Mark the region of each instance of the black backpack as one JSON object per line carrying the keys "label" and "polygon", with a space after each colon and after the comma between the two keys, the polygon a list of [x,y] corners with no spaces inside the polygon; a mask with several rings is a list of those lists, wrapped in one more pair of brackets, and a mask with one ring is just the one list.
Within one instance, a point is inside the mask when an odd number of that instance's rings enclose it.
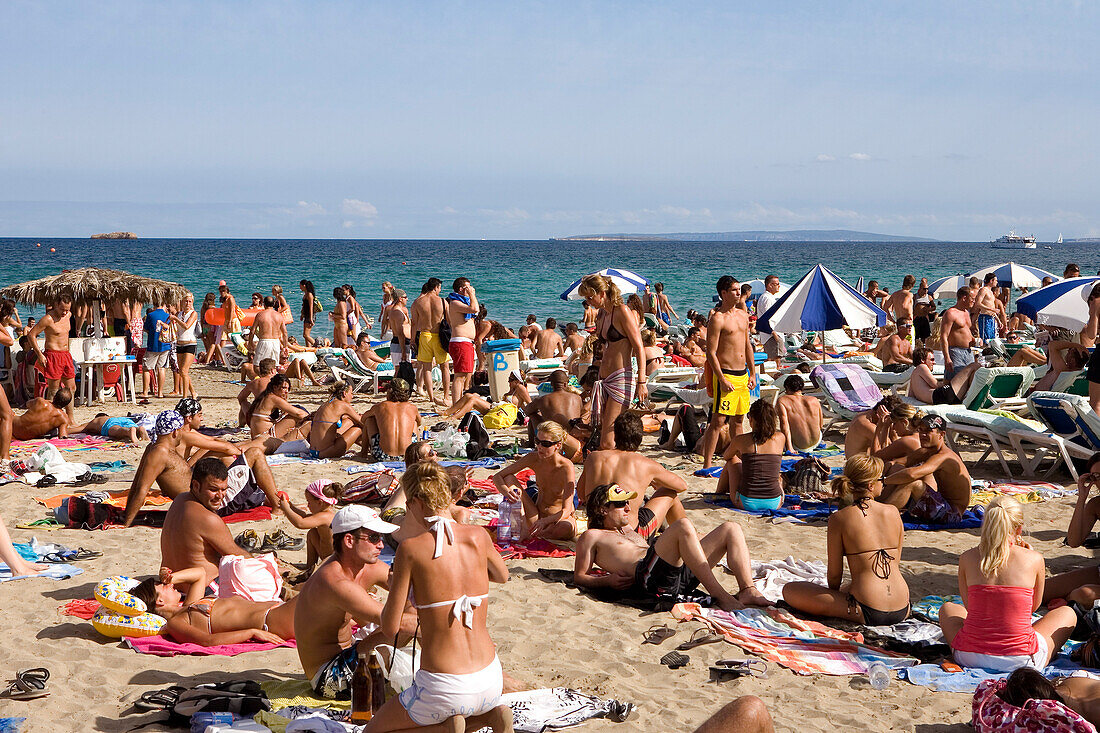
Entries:
{"label": "black backpack", "polygon": [[486,457],[498,457],[498,453],[490,447],[491,438],[483,424],[481,418],[473,413],[468,413],[459,424],[458,429],[468,434],[469,438],[466,448],[468,460],[475,460]]}
{"label": "black backpack", "polygon": [[189,725],[191,716],[200,712],[229,712],[244,717],[250,717],[263,710],[271,710],[271,705],[266,694],[255,680],[240,680],[199,686],[181,692],[177,701],[169,709],[168,725]]}
{"label": "black backpack", "polygon": [[[452,334],[452,330],[445,312],[444,315],[439,324],[438,333],[439,342],[444,350],[448,350]],[[446,311],[446,302],[443,307]]]}
{"label": "black backpack", "polygon": [[395,377],[405,380],[410,386],[416,385],[416,379],[415,370],[412,363],[409,361],[402,361],[395,372]]}

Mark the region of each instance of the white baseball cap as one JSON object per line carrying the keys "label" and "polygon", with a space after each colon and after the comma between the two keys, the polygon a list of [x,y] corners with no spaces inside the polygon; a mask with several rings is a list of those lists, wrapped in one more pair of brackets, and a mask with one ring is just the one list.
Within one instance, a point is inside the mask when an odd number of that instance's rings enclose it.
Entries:
{"label": "white baseball cap", "polygon": [[399,526],[382,520],[378,511],[372,508],[353,504],[344,507],[337,511],[330,525],[333,534],[342,534],[362,528],[384,534],[388,534],[398,530]]}

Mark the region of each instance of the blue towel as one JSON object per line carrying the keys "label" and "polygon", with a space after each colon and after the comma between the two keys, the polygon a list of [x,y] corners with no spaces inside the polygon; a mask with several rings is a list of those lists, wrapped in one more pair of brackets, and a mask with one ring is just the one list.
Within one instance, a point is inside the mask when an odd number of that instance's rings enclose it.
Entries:
{"label": "blue towel", "polygon": [[[930,687],[934,691],[947,691],[973,694],[980,682],[990,679],[1007,679],[1009,673],[998,672],[976,668],[966,668],[960,673],[945,672],[938,664],[921,664],[899,670],[899,675],[914,684]],[[1047,667],[1043,670],[1043,675],[1047,677],[1065,676],[1072,672],[1085,668],[1073,662],[1065,655],[1061,654]]]}
{"label": "blue towel", "polygon": [[66,564],[56,564],[50,565],[48,569],[34,576],[18,576],[13,579],[11,569],[4,563],[0,563],[0,582],[3,582],[28,577],[45,577],[57,580],[67,579],[84,572],[84,570],[72,565]]}
{"label": "blue towel", "polygon": [[24,717],[4,717],[0,719],[0,733],[19,733],[22,724],[27,719]]}
{"label": "blue towel", "polygon": [[[822,502],[803,500],[797,495],[787,495],[783,507],[773,510],[760,510],[752,511],[734,508],[727,496],[706,495],[703,500],[707,503],[762,517],[780,517],[789,516],[804,519],[824,518],[837,510],[837,506]],[[932,524],[914,521],[903,513],[903,522],[905,530],[917,530],[932,531],[950,529],[977,528],[981,526],[983,511],[981,506],[970,508],[960,521],[953,523]]]}
{"label": "blue towel", "polygon": [[[800,453],[798,457],[785,457],[781,459],[781,472],[785,472],[793,470],[794,466],[804,457],[813,454],[808,454]],[[708,469],[699,469],[694,472],[694,476],[707,477],[718,477],[723,469],[723,466],[714,466]],[[830,467],[830,474],[829,479],[835,478],[839,476],[843,473],[842,467]]]}

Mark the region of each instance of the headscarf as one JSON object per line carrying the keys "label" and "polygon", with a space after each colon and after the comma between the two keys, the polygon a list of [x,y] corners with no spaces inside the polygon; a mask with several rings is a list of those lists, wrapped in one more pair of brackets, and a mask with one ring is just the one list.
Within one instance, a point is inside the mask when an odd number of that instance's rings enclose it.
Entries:
{"label": "headscarf", "polygon": [[176,405],[175,410],[181,417],[185,419],[197,414],[203,410],[202,404],[198,399],[189,397],[184,397]]}

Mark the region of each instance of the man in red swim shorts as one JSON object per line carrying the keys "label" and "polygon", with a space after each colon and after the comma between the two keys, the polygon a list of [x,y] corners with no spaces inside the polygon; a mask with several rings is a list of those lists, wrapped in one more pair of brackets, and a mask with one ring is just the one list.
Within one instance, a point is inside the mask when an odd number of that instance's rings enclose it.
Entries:
{"label": "man in red swim shorts", "polygon": [[446,314],[452,333],[448,348],[448,353],[453,363],[454,377],[452,381],[452,403],[456,403],[470,386],[471,378],[476,365],[476,355],[474,345],[477,330],[476,317],[480,307],[474,287],[466,277],[460,277],[453,282],[453,291],[446,299]]}
{"label": "man in red swim shorts", "polygon": [[[35,367],[47,379],[47,388],[44,396],[48,401],[61,385],[65,386],[74,394],[76,393],[75,374],[75,365],[69,350],[69,340],[72,302],[70,296],[63,295],[58,300],[35,325],[28,334],[29,345],[39,359]],[[73,404],[71,401],[66,408],[70,424],[74,423]],[[44,351],[38,347],[37,338],[39,333],[44,333],[45,339]]]}

